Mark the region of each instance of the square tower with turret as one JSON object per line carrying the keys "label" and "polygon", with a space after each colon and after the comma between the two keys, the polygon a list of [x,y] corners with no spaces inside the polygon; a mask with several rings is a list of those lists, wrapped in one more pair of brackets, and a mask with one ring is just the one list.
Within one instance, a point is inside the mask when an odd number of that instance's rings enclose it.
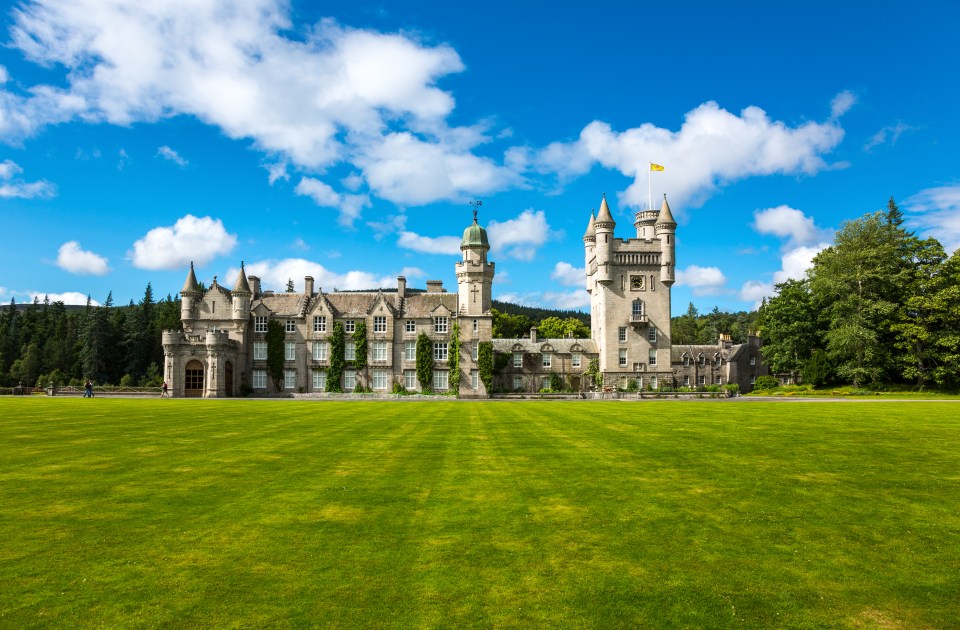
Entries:
{"label": "square tower with turret", "polygon": [[597,215],[592,214],[584,237],[586,288],[591,297],[591,332],[599,352],[599,367],[605,387],[625,387],[631,380],[644,387],[655,386],[671,380],[671,287],[675,280],[675,237],[676,225],[665,196],[660,211],[644,210],[637,212],[634,224],[636,231],[636,238],[618,239],[614,236],[615,223],[604,195]]}

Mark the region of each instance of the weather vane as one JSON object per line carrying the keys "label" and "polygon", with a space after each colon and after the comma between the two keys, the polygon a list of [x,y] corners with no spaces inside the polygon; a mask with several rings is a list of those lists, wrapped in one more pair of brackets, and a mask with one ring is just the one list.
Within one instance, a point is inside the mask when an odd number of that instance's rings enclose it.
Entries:
{"label": "weather vane", "polygon": [[470,204],[473,208],[473,213],[475,223],[477,220],[478,209],[482,206],[482,201],[478,199],[473,200]]}

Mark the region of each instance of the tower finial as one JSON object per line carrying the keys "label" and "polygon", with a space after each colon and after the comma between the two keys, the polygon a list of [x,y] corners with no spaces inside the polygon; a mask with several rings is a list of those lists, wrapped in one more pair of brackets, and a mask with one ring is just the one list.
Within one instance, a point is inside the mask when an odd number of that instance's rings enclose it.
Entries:
{"label": "tower finial", "polygon": [[473,213],[474,223],[477,223],[478,208],[482,206],[482,200],[476,199],[468,204],[473,207]]}

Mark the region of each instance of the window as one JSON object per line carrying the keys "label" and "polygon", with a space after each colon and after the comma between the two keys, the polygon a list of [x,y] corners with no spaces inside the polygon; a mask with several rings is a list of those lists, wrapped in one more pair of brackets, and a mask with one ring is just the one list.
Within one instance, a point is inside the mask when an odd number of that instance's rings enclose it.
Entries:
{"label": "window", "polygon": [[474,333],[478,333],[478,321],[477,319],[473,319],[472,324]]}
{"label": "window", "polygon": [[684,367],[688,367],[690,364],[690,359],[688,356],[684,355],[683,358],[683,365]]}
{"label": "window", "polygon": [[386,362],[387,358],[387,343],[384,341],[375,341],[372,345],[372,360],[376,362]]}
{"label": "window", "polygon": [[722,383],[722,379],[720,375],[717,375],[715,379],[715,383],[718,385],[721,385]]}
{"label": "window", "polygon": [[259,333],[263,333],[267,332],[267,317],[263,316],[256,316],[254,319],[254,332]]}
{"label": "window", "polygon": [[326,391],[326,385],[327,375],[325,370],[313,370],[312,386],[314,391]]}
{"label": "window", "polygon": [[542,367],[546,368],[550,368],[552,365],[552,355],[549,353],[543,353],[542,358]]}
{"label": "window", "polygon": [[523,386],[522,379],[522,377],[516,374],[513,378],[513,389],[516,390],[521,390]]}
{"label": "window", "polygon": [[314,342],[312,349],[312,358],[316,361],[326,361],[328,358],[328,342],[324,341],[319,342]]}
{"label": "window", "polygon": [[435,333],[447,333],[449,328],[449,324],[448,317],[435,317],[434,320],[434,325]]}
{"label": "window", "polygon": [[446,391],[448,388],[448,370],[435,370],[433,373],[433,389],[436,391]]}
{"label": "window", "polygon": [[657,389],[658,387],[658,380],[656,376],[655,375],[650,378],[650,385],[651,389]]}
{"label": "window", "polygon": [[284,389],[291,390],[296,388],[296,370],[284,370]]}
{"label": "window", "polygon": [[522,367],[522,352],[513,352],[513,367],[518,368]]}
{"label": "window", "polygon": [[689,375],[685,375],[683,378],[683,385],[685,386],[689,386],[690,384],[690,379]]}
{"label": "window", "polygon": [[471,357],[473,361],[478,361],[478,350],[479,342],[474,340],[471,344]]}
{"label": "window", "polygon": [[705,375],[699,375],[698,380],[698,385],[705,385]]}
{"label": "window", "polygon": [[627,349],[620,349],[618,358],[619,362],[619,367],[627,367]]}
{"label": "window", "polygon": [[627,327],[618,327],[618,342],[623,343],[627,341]]}
{"label": "window", "polygon": [[700,366],[704,366],[705,364],[705,359],[703,355],[702,354],[698,356],[698,363]]}
{"label": "window", "polygon": [[657,339],[657,330],[654,326],[650,326],[647,332],[648,341],[652,343],[656,343]]}
{"label": "window", "polygon": [[296,352],[296,342],[285,342],[284,347],[285,351],[284,357],[286,361],[291,361],[295,360]]}
{"label": "window", "polygon": [[656,350],[650,348],[648,358],[648,365],[655,366],[657,362]]}
{"label": "window", "polygon": [[352,361],[356,359],[356,347],[354,343],[348,343],[350,342],[344,344],[344,360]]}
{"label": "window", "polygon": [[755,366],[756,364],[756,358],[755,356],[751,356],[749,359],[749,365],[751,366]]}
{"label": "window", "polygon": [[355,320],[345,320],[344,325],[344,331],[347,333],[351,333],[355,332],[356,324]]}
{"label": "window", "polygon": [[632,302],[632,314],[636,319],[642,316],[644,311],[643,306],[644,306],[642,300],[637,299]]}
{"label": "window", "polygon": [[313,328],[315,333],[319,333],[326,332],[326,316],[315,316],[313,320]]}
{"label": "window", "polygon": [[448,357],[448,346],[447,342],[434,342],[434,360],[439,361],[446,361]]}
{"label": "window", "polygon": [[254,353],[253,360],[267,360],[267,343],[263,342],[255,341],[253,345]]}
{"label": "window", "polygon": [[478,370],[471,370],[471,389],[478,390],[479,386],[479,381]]}
{"label": "window", "polygon": [[417,390],[416,370],[404,370],[403,374],[404,376],[404,385],[405,389],[412,391]]}
{"label": "window", "polygon": [[387,330],[386,316],[374,316],[374,333],[385,333]]}
{"label": "window", "polygon": [[265,370],[253,370],[253,383],[252,385],[254,389],[266,389],[267,385],[267,374]]}
{"label": "window", "polygon": [[376,390],[383,390],[387,389],[387,371],[380,369],[378,370],[373,370],[372,384],[372,388]]}
{"label": "window", "polygon": [[296,321],[288,319],[285,324],[285,333],[292,333],[296,332]]}
{"label": "window", "polygon": [[349,392],[353,391],[356,387],[356,370],[348,369],[344,370],[343,377],[343,387],[345,391]]}
{"label": "window", "polygon": [[405,333],[416,333],[416,322],[413,320],[406,320],[405,325]]}
{"label": "window", "polygon": [[572,353],[571,358],[571,364],[573,368],[581,368],[582,355],[579,353]]}
{"label": "window", "polygon": [[416,361],[416,341],[404,341],[404,361]]}
{"label": "window", "polygon": [[756,376],[751,376],[750,381],[750,385],[754,385],[756,380]]}
{"label": "window", "polygon": [[541,385],[540,389],[543,390],[550,390],[551,380],[549,376],[546,376],[541,378]]}

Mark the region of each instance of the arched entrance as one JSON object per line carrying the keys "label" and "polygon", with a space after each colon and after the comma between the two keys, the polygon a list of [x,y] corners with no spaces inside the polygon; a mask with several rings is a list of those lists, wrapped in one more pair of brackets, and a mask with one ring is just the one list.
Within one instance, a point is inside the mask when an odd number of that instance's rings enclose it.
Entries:
{"label": "arched entrance", "polygon": [[225,396],[229,397],[233,397],[234,393],[234,374],[232,362],[226,361],[224,368],[224,386]]}
{"label": "arched entrance", "polygon": [[204,389],[204,368],[202,363],[195,359],[188,362],[185,368],[185,376],[184,380],[185,386],[185,397],[202,397]]}

